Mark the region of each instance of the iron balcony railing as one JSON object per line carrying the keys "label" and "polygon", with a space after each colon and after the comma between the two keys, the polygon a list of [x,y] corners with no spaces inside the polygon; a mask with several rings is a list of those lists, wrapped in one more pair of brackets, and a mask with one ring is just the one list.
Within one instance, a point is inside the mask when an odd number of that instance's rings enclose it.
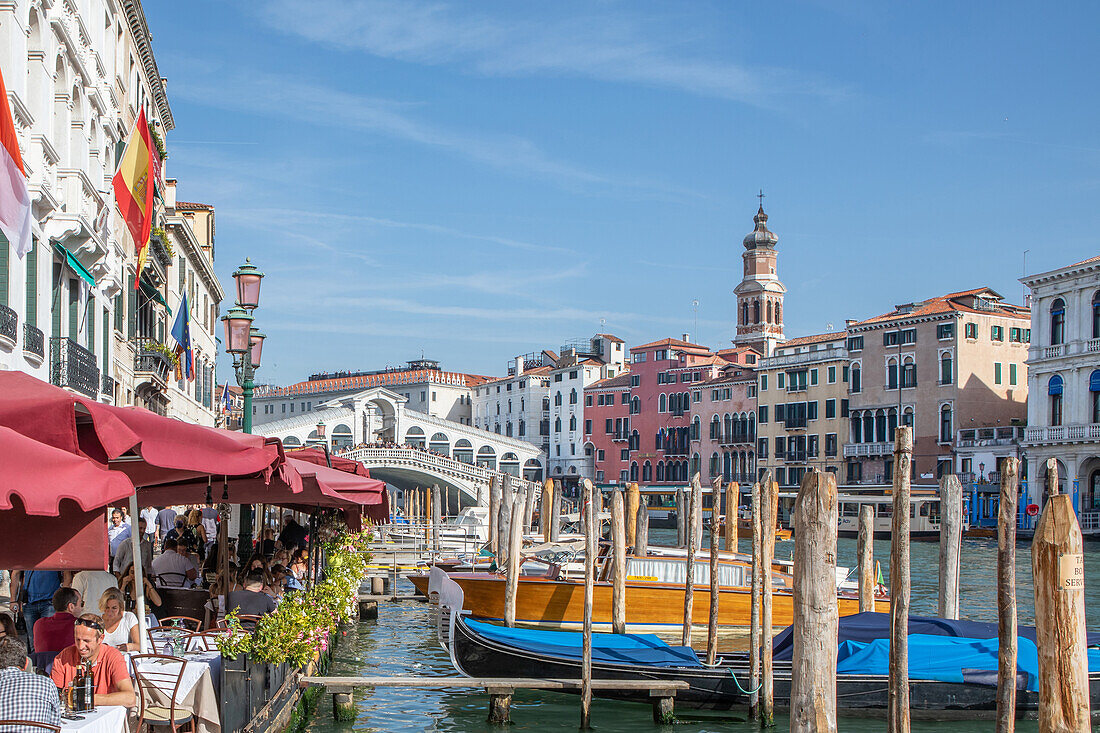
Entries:
{"label": "iron balcony railing", "polygon": [[154,375],[162,384],[167,384],[171,370],[174,366],[172,359],[164,352],[154,347],[160,344],[154,340],[150,339],[139,339],[136,344],[135,363],[135,372]]}
{"label": "iron balcony railing", "polygon": [[102,376],[101,390],[104,395],[113,396],[116,384],[116,380],[107,374],[105,372]]}
{"label": "iron balcony railing", "polygon": [[29,323],[24,323],[24,333],[23,348],[25,353],[35,356],[42,360],[45,356],[44,335],[41,330]]}
{"label": "iron balcony railing", "polygon": [[93,398],[98,394],[100,386],[100,373],[93,353],[67,337],[54,337],[50,339],[51,363],[51,383],[63,387],[67,387]]}
{"label": "iron balcony railing", "polygon": [[14,345],[17,340],[17,332],[18,316],[15,310],[5,305],[0,305],[0,338],[4,338]]}

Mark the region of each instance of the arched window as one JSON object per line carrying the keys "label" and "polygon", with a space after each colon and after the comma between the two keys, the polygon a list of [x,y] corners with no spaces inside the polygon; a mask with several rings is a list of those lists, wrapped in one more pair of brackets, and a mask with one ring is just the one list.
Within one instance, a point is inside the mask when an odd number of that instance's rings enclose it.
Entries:
{"label": "arched window", "polygon": [[886,416],[883,410],[879,409],[876,413],[875,417],[876,431],[876,442],[887,442],[887,427]]}
{"label": "arched window", "polygon": [[718,477],[720,470],[719,456],[717,452],[713,452],[710,459],[709,472],[711,479]]}
{"label": "arched window", "polygon": [[632,430],[630,437],[630,441],[628,445],[628,450],[640,450],[640,433],[636,430]]}
{"label": "arched window", "polygon": [[632,396],[630,403],[630,414],[640,414],[640,398],[636,396]]}
{"label": "arched window", "polygon": [[[1089,386],[1091,401],[1091,423],[1100,423],[1100,370],[1095,370],[1090,374]],[[1095,507],[1100,509],[1100,506]]]}
{"label": "arched window", "polygon": [[850,377],[850,393],[861,393],[861,366],[859,362],[851,364]]}
{"label": "arched window", "polygon": [[749,420],[748,418],[749,426],[749,442],[755,443],[756,437],[756,423],[755,412],[749,414]]}
{"label": "arched window", "polygon": [[721,430],[721,422],[719,416],[714,414],[710,423],[710,439],[717,440],[720,438]]}
{"label": "arched window", "polygon": [[772,323],[773,314],[772,313],[772,303],[769,299],[766,303],[766,323]]}
{"label": "arched window", "polygon": [[912,407],[906,407],[903,412],[902,420],[902,424],[909,427],[914,427],[914,413]]}
{"label": "arched window", "polygon": [[1050,309],[1050,345],[1059,345],[1064,343],[1065,337],[1065,303],[1063,299],[1057,298],[1052,303]]}
{"label": "arched window", "polygon": [[853,443],[862,443],[862,421],[859,413],[852,412],[851,415],[851,439]]}
{"label": "arched window", "polygon": [[775,307],[775,324],[782,324],[781,313],[781,304],[778,302],[776,302]]}
{"label": "arched window", "polygon": [[898,389],[898,360],[894,357],[888,357],[886,363],[886,388],[894,390]]}
{"label": "arched window", "polygon": [[1100,291],[1097,291],[1094,295],[1092,301],[1092,338],[1100,338]]}
{"label": "arched window", "polygon": [[557,391],[554,398],[554,402],[556,406],[562,406],[562,395],[561,391]]}
{"label": "arched window", "polygon": [[577,404],[578,394],[576,389],[572,389],[570,393],[569,404]]}
{"label": "arched window", "polygon": [[663,413],[667,411],[667,396],[663,393],[659,395],[659,402],[658,411]]}
{"label": "arched window", "polygon": [[689,474],[701,473],[701,459],[699,453],[693,453],[691,460],[691,464],[689,470]]}
{"label": "arched window", "polygon": [[690,439],[694,441],[700,439],[700,431],[701,423],[700,419],[698,415],[693,417],[691,425],[691,434]]}
{"label": "arched window", "polygon": [[1063,411],[1063,378],[1059,375],[1053,375],[1048,382],[1048,392],[1050,404],[1050,426],[1058,426],[1062,425]]}
{"label": "arched window", "polygon": [[742,325],[749,325],[749,310],[748,301],[742,301]]}
{"label": "arched window", "polygon": [[637,462],[632,462],[629,471],[629,475],[630,481],[637,482],[639,477],[639,471]]}
{"label": "arched window", "polygon": [[753,301],[753,323],[760,323],[760,302],[758,299]]}
{"label": "arched window", "polygon": [[554,427],[554,433],[560,433],[562,429],[562,425],[560,417],[555,418]]}
{"label": "arched window", "polygon": [[868,443],[875,442],[874,417],[873,413],[868,410],[863,413],[863,441]]}
{"label": "arched window", "polygon": [[893,407],[888,410],[888,418],[887,435],[892,436],[896,435],[896,429],[898,425],[898,409]]}
{"label": "arched window", "polygon": [[570,431],[575,431],[577,427],[577,420],[575,415],[570,415],[569,427]]}
{"label": "arched window", "polygon": [[732,442],[733,436],[733,417],[728,413],[723,416],[723,434],[724,442],[728,443]]}
{"label": "arched window", "polygon": [[953,361],[951,352],[946,351],[941,354],[940,363],[940,385],[946,385],[953,383]]}
{"label": "arched window", "polygon": [[950,405],[942,405],[940,412],[940,442],[946,443],[951,441],[952,437],[952,410]]}
{"label": "arched window", "polygon": [[732,458],[730,452],[724,452],[722,461],[723,467],[723,477],[724,481],[728,482],[732,480],[732,475],[733,471],[732,464]]}
{"label": "arched window", "polygon": [[665,476],[664,463],[659,461],[656,465],[656,481],[661,482],[665,480]]}
{"label": "arched window", "polygon": [[902,387],[908,388],[917,386],[917,377],[915,361],[912,356],[905,356],[902,368],[901,379]]}
{"label": "arched window", "polygon": [[648,483],[652,481],[652,467],[649,461],[645,461],[643,465],[642,472],[642,483]]}

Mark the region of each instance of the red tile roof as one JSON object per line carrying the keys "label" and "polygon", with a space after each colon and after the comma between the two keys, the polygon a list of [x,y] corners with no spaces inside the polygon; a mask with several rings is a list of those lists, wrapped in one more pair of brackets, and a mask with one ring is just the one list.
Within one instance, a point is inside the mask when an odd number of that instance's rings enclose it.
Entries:
{"label": "red tile roof", "polygon": [[317,394],[378,387],[386,387],[429,382],[437,384],[471,387],[478,386],[494,379],[486,376],[430,370],[403,371],[385,372],[376,374],[305,381],[283,387],[275,387],[264,391],[261,396],[266,397],[296,395]]}
{"label": "red tile roof", "polygon": [[601,380],[591,384],[585,388],[586,391],[603,389],[629,387],[631,383],[631,375],[628,371],[616,376]]}
{"label": "red tile roof", "polygon": [[613,342],[624,343],[626,342],[618,337],[611,334],[596,334],[597,337],[603,338]]}
{"label": "red tile roof", "polygon": [[955,312],[966,313],[990,313],[1007,317],[1030,318],[1028,308],[996,301],[992,310],[974,308],[962,302],[962,298],[983,294],[988,294],[998,301],[1003,297],[990,288],[984,287],[935,297],[918,303],[913,303],[910,311],[904,313],[897,309],[888,313],[851,324],[855,326],[868,325]]}
{"label": "red tile roof", "polygon": [[1074,267],[1095,262],[1100,261],[1100,255],[1098,255],[1073,264],[1069,267]]}
{"label": "red tile roof", "polygon": [[630,348],[631,352],[639,351],[645,349],[661,346],[672,347],[677,347],[693,349],[705,351],[709,351],[708,347],[677,339],[667,338],[665,339]]}
{"label": "red tile roof", "polygon": [[214,210],[214,206],[210,204],[181,201],[177,200],[175,206],[176,209],[189,210]]}
{"label": "red tile roof", "polygon": [[795,338],[776,345],[779,348],[785,348],[789,347],[823,343],[831,341],[843,341],[846,337],[845,332],[831,332]]}

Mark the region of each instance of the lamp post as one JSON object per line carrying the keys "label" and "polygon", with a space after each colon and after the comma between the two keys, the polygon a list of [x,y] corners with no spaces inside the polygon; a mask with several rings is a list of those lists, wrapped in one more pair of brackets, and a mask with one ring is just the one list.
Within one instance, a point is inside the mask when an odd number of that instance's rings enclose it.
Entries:
{"label": "lamp post", "polygon": [[[263,343],[266,336],[253,326],[253,313],[259,304],[260,284],[264,275],[246,257],[246,262],[235,270],[232,276],[236,284],[237,295],[235,304],[222,319],[225,335],[226,351],[232,357],[236,381],[242,389],[243,399],[242,429],[245,434],[252,434],[252,405],[255,371],[260,365]],[[246,547],[250,547],[252,539],[252,505],[241,504],[238,553],[242,561],[248,559],[244,554]]]}

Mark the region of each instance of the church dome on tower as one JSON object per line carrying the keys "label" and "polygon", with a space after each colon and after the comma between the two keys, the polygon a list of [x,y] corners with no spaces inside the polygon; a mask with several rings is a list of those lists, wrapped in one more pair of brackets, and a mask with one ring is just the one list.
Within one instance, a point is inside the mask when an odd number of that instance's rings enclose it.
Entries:
{"label": "church dome on tower", "polygon": [[746,235],[743,241],[744,247],[749,250],[755,249],[760,247],[773,248],[777,245],[778,236],[767,228],[767,223],[768,217],[761,204],[756,215],[754,216],[755,230]]}

